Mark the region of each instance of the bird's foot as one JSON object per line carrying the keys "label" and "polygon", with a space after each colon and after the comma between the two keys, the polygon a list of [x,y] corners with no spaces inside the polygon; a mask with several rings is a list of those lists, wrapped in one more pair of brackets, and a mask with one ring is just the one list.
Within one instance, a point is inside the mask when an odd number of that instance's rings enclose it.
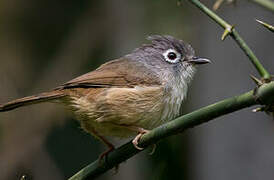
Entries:
{"label": "bird's foot", "polygon": [[142,128],[139,129],[139,133],[132,141],[132,142],[135,148],[139,150],[142,150],[145,149],[138,146],[139,141],[143,134],[150,132],[148,131],[150,130],[146,130]]}

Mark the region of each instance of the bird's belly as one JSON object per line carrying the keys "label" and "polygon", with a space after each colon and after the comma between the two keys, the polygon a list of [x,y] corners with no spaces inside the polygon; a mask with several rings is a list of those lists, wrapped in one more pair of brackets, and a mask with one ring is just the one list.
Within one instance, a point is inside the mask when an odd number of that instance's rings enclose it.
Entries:
{"label": "bird's belly", "polygon": [[116,125],[112,123],[99,123],[95,121],[92,119],[85,121],[81,120],[80,123],[81,123],[81,127],[86,131],[92,134],[99,134],[102,136],[116,137],[121,138],[125,138],[133,136],[137,134],[137,132],[133,131],[132,130],[127,128],[127,126],[124,126]]}
{"label": "bird's belly", "polygon": [[[172,114],[166,112],[167,104],[172,102],[166,100],[166,95],[165,95],[162,87],[137,87],[135,88],[114,88],[108,89],[98,94],[91,102],[88,95],[83,98],[75,98],[72,102],[72,106],[83,128],[87,131],[91,133],[95,132],[103,136],[127,137],[135,135],[137,131],[131,130],[137,127],[150,130],[162,124],[167,120],[173,118]],[[168,111],[172,108],[169,106]]]}

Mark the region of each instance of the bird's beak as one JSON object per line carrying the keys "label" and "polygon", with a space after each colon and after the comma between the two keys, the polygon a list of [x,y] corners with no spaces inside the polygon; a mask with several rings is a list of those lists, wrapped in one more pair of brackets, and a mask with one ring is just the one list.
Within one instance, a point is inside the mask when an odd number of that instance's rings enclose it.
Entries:
{"label": "bird's beak", "polygon": [[197,57],[194,57],[187,62],[189,62],[195,64],[202,64],[211,63],[211,61],[209,59]]}

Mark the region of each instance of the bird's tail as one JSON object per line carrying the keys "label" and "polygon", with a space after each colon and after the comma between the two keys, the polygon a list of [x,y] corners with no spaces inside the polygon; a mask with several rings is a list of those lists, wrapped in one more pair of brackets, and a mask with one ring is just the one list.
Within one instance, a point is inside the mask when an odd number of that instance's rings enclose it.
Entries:
{"label": "bird's tail", "polygon": [[65,96],[65,94],[61,91],[49,91],[51,92],[46,92],[35,95],[29,96],[22,98],[11,101],[4,104],[0,104],[0,112],[9,111],[17,108],[23,106],[25,106],[42,102],[44,102],[60,98]]}

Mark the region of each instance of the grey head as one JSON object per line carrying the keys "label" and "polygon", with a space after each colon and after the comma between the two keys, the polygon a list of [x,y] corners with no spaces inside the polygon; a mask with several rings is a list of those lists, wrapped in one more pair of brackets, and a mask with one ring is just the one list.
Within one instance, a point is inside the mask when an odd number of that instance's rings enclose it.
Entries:
{"label": "grey head", "polygon": [[153,35],[146,38],[151,41],[151,44],[144,44],[140,47],[136,49],[130,54],[125,56],[133,60],[141,63],[148,69],[156,74],[161,80],[165,81],[170,82],[170,80],[175,78],[175,80],[180,81],[184,81],[186,84],[189,83],[193,76],[195,71],[195,66],[199,64],[203,64],[211,62],[208,59],[195,57],[194,49],[188,44],[171,36],[167,35],[162,36],[160,35]]}
{"label": "grey head", "polygon": [[196,69],[195,65],[209,63],[210,61],[206,59],[196,57],[193,48],[188,44],[171,36],[166,36],[154,35],[146,38],[151,41],[151,44],[145,44],[140,47],[136,49],[130,54],[126,56],[128,58],[140,65],[145,69],[146,69],[146,73],[153,74],[153,77],[157,77],[162,84],[164,88],[165,95],[164,102],[164,110],[161,119],[164,120],[170,120],[179,115],[181,104],[185,98],[188,90],[188,86],[193,77]]}

